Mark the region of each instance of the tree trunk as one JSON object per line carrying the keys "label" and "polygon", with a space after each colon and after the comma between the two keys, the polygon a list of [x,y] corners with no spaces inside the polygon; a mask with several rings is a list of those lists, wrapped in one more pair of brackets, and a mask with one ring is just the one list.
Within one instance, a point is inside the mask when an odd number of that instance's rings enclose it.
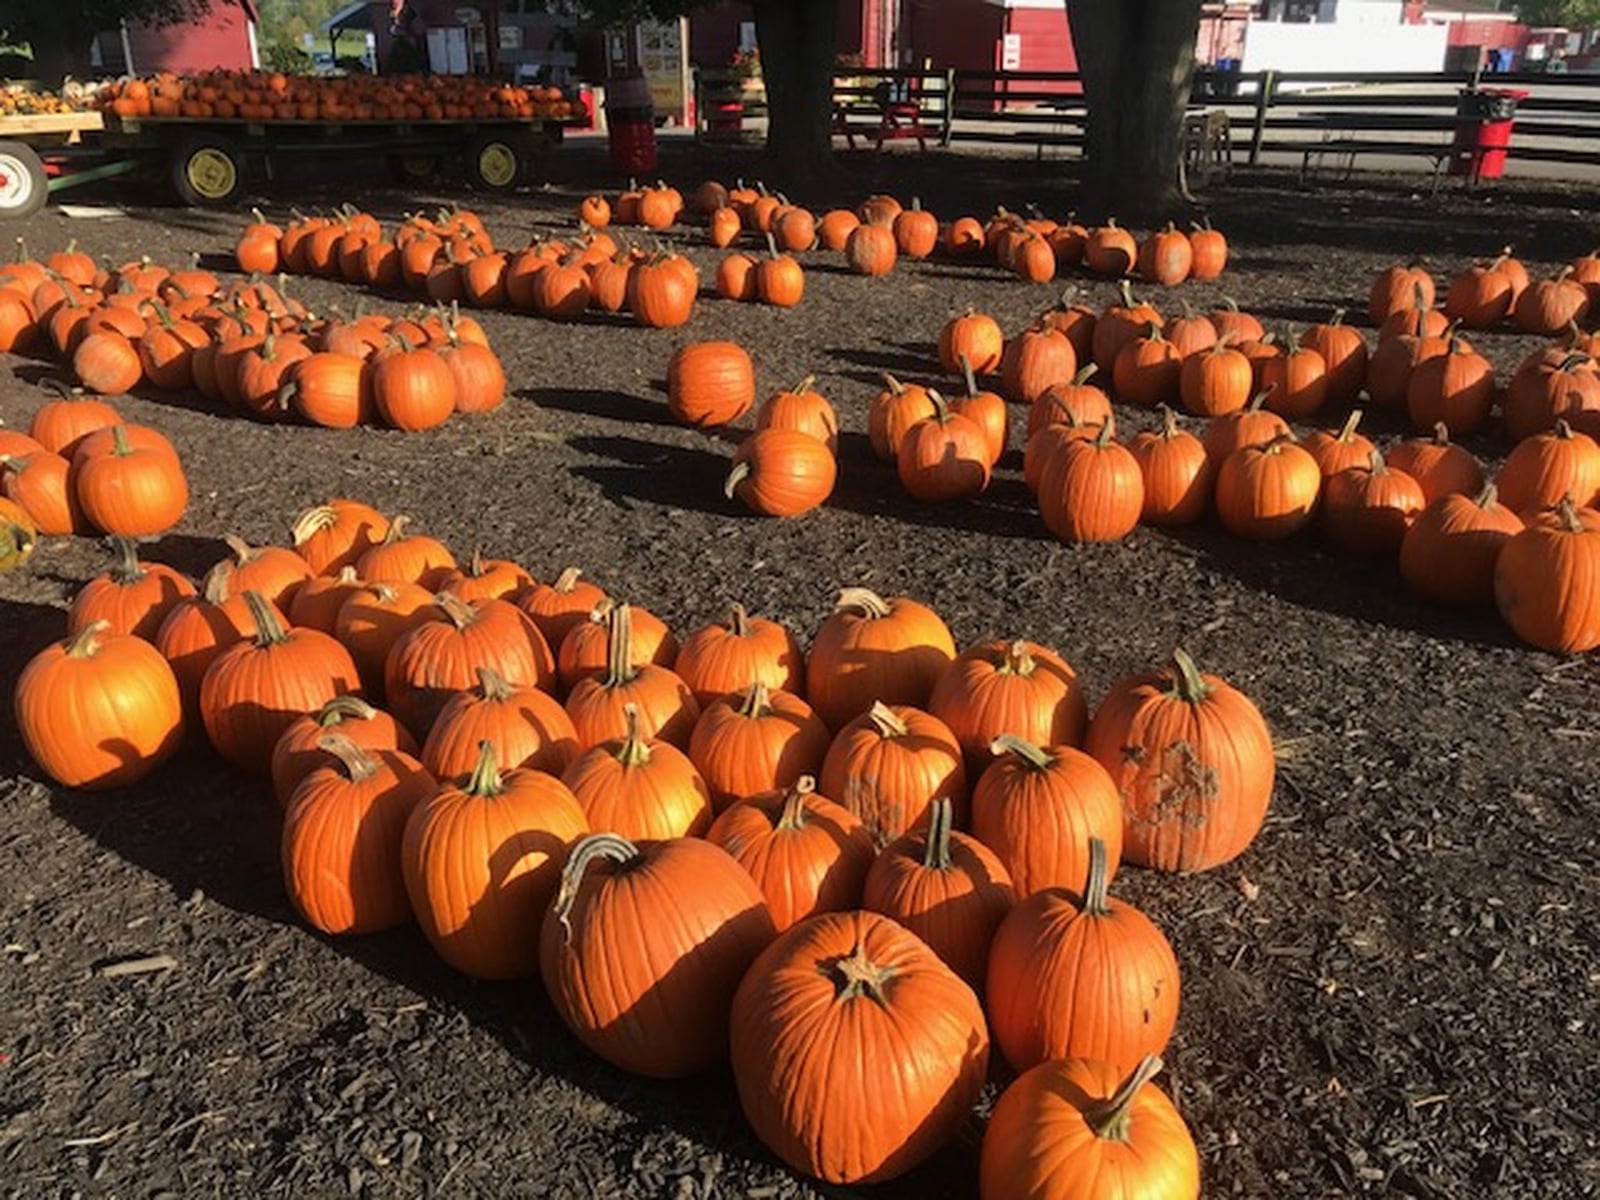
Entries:
{"label": "tree trunk", "polygon": [[768,109],[767,152],[786,186],[791,180],[814,181],[827,175],[832,169],[832,77],[837,45],[837,0],[754,0],[754,9]]}
{"label": "tree trunk", "polygon": [[1183,120],[1191,89],[1200,0],[1065,0],[1087,103],[1086,150],[1086,209],[1133,218],[1166,217],[1183,199],[1179,184]]}

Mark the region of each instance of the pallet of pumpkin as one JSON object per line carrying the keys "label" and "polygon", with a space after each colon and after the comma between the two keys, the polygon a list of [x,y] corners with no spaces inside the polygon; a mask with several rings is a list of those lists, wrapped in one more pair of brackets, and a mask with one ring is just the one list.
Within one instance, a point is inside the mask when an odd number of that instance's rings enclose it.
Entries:
{"label": "pallet of pumpkin", "polygon": [[320,317],[258,275],[224,285],[214,274],[193,267],[173,272],[144,258],[107,272],[71,248],[40,261],[26,260],[0,268],[0,349],[54,357],[67,366],[85,391],[104,396],[126,394],[145,385],[158,392],[195,392],[259,420],[298,419],[334,429],[377,423],[404,430],[432,429],[454,414],[492,411],[504,401],[504,371],[477,319],[442,306],[397,317],[374,313]]}
{"label": "pallet of pumpkin", "polygon": [[[1159,1146],[1167,1196],[1197,1196],[1198,1160],[1181,1118],[1149,1081],[1177,1023],[1181,980],[1170,943],[1144,914],[1107,894],[1120,866],[1198,872],[1233,860],[1258,835],[1274,786],[1274,750],[1267,724],[1246,696],[1184,655],[1114,683],[1092,716],[1076,671],[1054,650],[1021,638],[980,642],[960,652],[941,617],[918,601],[847,587],[804,651],[788,627],[740,608],[678,640],[662,620],[567,571],[543,584],[510,560],[456,559],[444,545],[355,501],[333,500],[298,517],[288,546],[232,548],[200,586],[119,541],[113,568],[84,587],[68,612],[66,638],[38,652],[15,686],[17,728],[42,771],[67,788],[126,788],[162,766],[195,728],[281,808],[283,885],[305,922],[335,937],[415,924],[446,964],[478,979],[541,977],[557,1011],[585,1046],[620,1069],[660,1079],[699,1075],[731,1058],[740,1101],[759,1137],[795,1170],[840,1184],[891,1179],[930,1155],[964,1126],[987,1074],[990,1038],[1017,1073],[988,1124],[981,1194],[996,1200],[1065,1181],[1113,1151],[1119,1188],[1146,1178],[1120,1142]],[[824,1106],[794,1106],[786,1096],[847,1078]],[[1059,1144],[1060,1158],[1016,1153],[1029,1137]],[[646,935],[627,913],[671,913]]]}

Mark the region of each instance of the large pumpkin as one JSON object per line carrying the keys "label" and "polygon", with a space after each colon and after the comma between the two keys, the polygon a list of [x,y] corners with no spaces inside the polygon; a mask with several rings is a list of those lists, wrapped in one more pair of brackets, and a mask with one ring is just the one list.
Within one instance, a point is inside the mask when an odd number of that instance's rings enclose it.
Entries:
{"label": "large pumpkin", "polygon": [[434,778],[410,755],[394,750],[366,751],[338,733],[321,737],[319,746],[337,765],[316,768],[298,783],[288,802],[281,838],[281,858],[286,890],[297,911],[312,926],[327,934],[358,934],[378,932],[408,923],[412,916],[401,866],[401,848],[408,818],[415,806],[438,790]]}
{"label": "large pumpkin", "polygon": [[727,621],[702,627],[684,639],[674,664],[675,671],[691,689],[703,707],[722,696],[742,692],[756,682],[800,696],[804,686],[804,656],[794,635],[784,626],[770,619],[749,616],[742,604],[731,604]]}
{"label": "large pumpkin", "polygon": [[488,740],[497,748],[497,765],[503,772],[522,767],[560,776],[578,755],[578,744],[570,719],[556,698],[532,685],[513,687],[493,666],[476,667],[477,689],[457,692],[447,700],[428,733],[421,755],[423,764],[439,780],[453,780],[470,773],[479,759],[479,745]]}
{"label": "large pumpkin", "polygon": [[1104,846],[1096,839],[1090,843],[1088,880],[1081,894],[1053,886],[1019,900],[997,930],[990,952],[985,992],[992,1033],[1007,1061],[1019,1072],[1051,1059],[1086,1058],[1103,1061],[1116,1070],[1131,1070],[1145,1055],[1161,1053],[1170,1038],[1178,1017],[1180,985],[1178,965],[1168,940],[1147,916],[1132,906],[1107,896],[1107,860]]}
{"label": "large pumpkin", "polygon": [[135,635],[153,643],[165,617],[181,599],[197,595],[195,587],[186,576],[165,564],[140,562],[137,552],[137,544],[128,538],[118,536],[109,540],[118,561],[109,571],[90,580],[77,594],[68,613],[68,632],[75,635],[97,621],[107,621],[110,633]]}
{"label": "large pumpkin", "polygon": [[1077,543],[1121,540],[1135,529],[1144,507],[1144,479],[1137,458],[1114,438],[1114,425],[1109,421],[1090,439],[1073,439],[1060,446],[1047,461],[1040,476],[1039,507],[1046,526],[1061,540]]}
{"label": "large pumpkin", "polygon": [[727,425],[742,416],[756,400],[754,370],[750,355],[740,346],[730,341],[708,341],[688,344],[674,354],[668,365],[668,406],[673,416],[683,423],[698,427]]}
{"label": "large pumpkin", "polygon": [[886,599],[865,588],[847,588],[842,591],[834,610],[817,631],[807,662],[807,698],[830,728],[837,730],[867,710],[874,703],[925,705],[939,674],[957,653],[948,628],[935,612],[917,602],[903,597]]}
{"label": "large pumpkin", "polygon": [[968,788],[961,748],[946,725],[933,715],[908,705],[889,706],[876,701],[871,708],[839,731],[823,762],[820,784],[824,794],[836,800],[862,821],[878,847],[925,823],[929,806],[936,798],[949,798],[961,818],[965,816]]}
{"label": "large pumpkin", "polygon": [[1114,874],[1121,858],[1123,815],[1114,782],[1096,759],[1068,745],[1040,746],[1007,733],[995,739],[990,750],[995,759],[978,780],[972,796],[972,832],[1004,864],[1019,897],[1053,886],[1081,891],[1090,875],[1087,849],[1092,839],[1106,847],[1108,877]]}
{"label": "large pumpkin", "polygon": [[921,939],[971,987],[982,988],[992,935],[1015,902],[1015,891],[1004,865],[980,840],[952,829],[952,806],[947,798],[938,798],[931,807],[926,831],[906,834],[883,849],[868,872],[863,890],[862,907],[890,916]]}
{"label": "large pumpkin", "polygon": [[742,799],[720,814],[705,835],[707,840],[727,851],[751,876],[763,892],[775,928],[780,932],[815,914],[854,908],[860,903],[865,878],[874,858],[873,840],[859,819],[835,802],[815,793],[813,777],[805,774],[787,787]]}
{"label": "large pumpkin", "polygon": [[706,1071],[725,1061],[729,1052],[729,1016],[742,977],[775,936],[762,892],[748,874],[723,850],[701,839],[686,838],[635,844],[613,833],[591,834],[576,845],[563,870],[559,894],[545,917],[539,944],[541,975],[557,1014],[590,1050],[624,1071],[657,1078],[680,1078]]}
{"label": "large pumpkin", "polygon": [[1578,653],[1600,646],[1600,512],[1564,500],[1557,509],[1540,514],[1502,548],[1495,565],[1494,588],[1499,612],[1519,638],[1532,645],[1553,652]]}
{"label": "large pumpkin", "polygon": [[734,1074],[741,1105],[757,1136],[793,1170],[837,1184],[878,1183],[903,1174],[942,1147],[966,1121],[988,1070],[988,1033],[976,995],[920,939],[885,916],[861,911],[820,915],[782,934],[753,964],[733,999],[731,1039]]}
{"label": "large pumpkin", "polygon": [[1128,1074],[1107,1063],[1084,1059],[1040,1063],[1013,1082],[998,1100],[985,1132],[980,1163],[979,1200],[1100,1200],[1109,1196],[1143,1200],[1199,1200],[1201,1164],[1193,1139],[1173,1102],[1149,1082],[1162,1066],[1160,1058],[1150,1054]]}
{"label": "large pumpkin", "polygon": [[520,978],[537,969],[539,924],[557,888],[568,849],[589,830],[577,800],[560,781],[541,771],[519,770],[501,775],[493,745],[485,742],[473,774],[463,783],[445,786],[413,810],[406,826],[401,855],[407,891],[422,931],[439,956],[457,970],[475,978],[493,980]]}
{"label": "large pumpkin", "polygon": [[1008,733],[1045,746],[1080,744],[1087,721],[1087,708],[1082,686],[1073,667],[1054,651],[1033,642],[1000,640],[978,644],[961,653],[941,674],[929,701],[929,711],[947,725],[962,748],[970,777],[975,779],[990,762],[993,739]]}
{"label": "large pumpkin", "polygon": [[1401,543],[1399,564],[1402,578],[1422,595],[1438,602],[1459,606],[1486,606],[1494,600],[1494,569],[1502,547],[1525,527],[1523,521],[1514,511],[1498,501],[1495,485],[1489,483],[1474,499],[1460,493],[1447,493],[1432,501],[1414,520]]}
{"label": "large pumpkin", "polygon": [[16,727],[30,755],[49,776],[62,786],[95,790],[125,786],[145,777],[180,748],[183,735],[183,710],[177,681],[169,664],[155,648],[138,636],[111,633],[106,622],[94,622],[79,632],[38,652],[23,669],[14,692]]}
{"label": "large pumpkin", "polygon": [[1216,508],[1223,527],[1233,535],[1259,541],[1277,540],[1290,536],[1310,522],[1321,488],[1321,474],[1315,459],[1284,433],[1263,445],[1246,445],[1223,459],[1217,474]]}
{"label": "large pumpkin", "polygon": [[715,807],[720,812],[741,799],[789,788],[802,777],[817,774],[832,741],[827,727],[804,700],[783,691],[773,691],[758,680],[742,694],[726,695],[712,701],[698,718],[689,742],[688,755],[708,787]]}
{"label": "large pumpkin", "polygon": [[561,777],[585,811],[591,828],[602,829],[634,841],[653,841],[671,838],[703,836],[713,818],[709,789],[687,756],[676,747],[657,738],[645,738],[640,732],[636,705],[625,708],[626,736],[604,742],[583,752]]}
{"label": "large pumpkin", "polygon": [[1169,871],[1198,871],[1229,861],[1245,849],[1259,832],[1272,794],[1276,763],[1269,729],[1254,703],[1219,677],[1201,674],[1185,651],[1176,650],[1170,669],[1127,677],[1113,686],[1091,722],[1084,748],[1106,768],[1120,796],[1124,817],[1122,856],[1138,865]]}
{"label": "large pumpkin", "polygon": [[1558,420],[1552,431],[1535,434],[1519,442],[1506,457],[1494,481],[1504,504],[1524,516],[1558,505],[1564,497],[1571,496],[1577,507],[1591,507],[1600,489],[1600,446],[1586,434],[1573,431],[1565,420]]}

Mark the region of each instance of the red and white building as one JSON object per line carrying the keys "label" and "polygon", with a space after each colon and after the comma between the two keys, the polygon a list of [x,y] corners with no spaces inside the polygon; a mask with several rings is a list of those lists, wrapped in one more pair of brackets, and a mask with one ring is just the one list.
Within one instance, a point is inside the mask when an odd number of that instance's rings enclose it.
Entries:
{"label": "red and white building", "polygon": [[120,29],[108,31],[97,40],[98,51],[105,67],[145,75],[166,71],[181,75],[219,68],[245,70],[259,66],[259,53],[256,34],[259,16],[254,0],[212,0],[208,7],[199,7],[185,20],[159,25],[125,21]]}

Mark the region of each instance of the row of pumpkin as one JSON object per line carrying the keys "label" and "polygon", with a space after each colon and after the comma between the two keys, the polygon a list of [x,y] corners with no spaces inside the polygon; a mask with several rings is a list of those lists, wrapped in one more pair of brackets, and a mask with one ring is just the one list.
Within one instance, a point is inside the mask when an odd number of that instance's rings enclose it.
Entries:
{"label": "row of pumpkin", "polygon": [[[0,350],[53,356],[68,365],[83,390],[104,396],[125,394],[144,384],[161,392],[195,391],[260,420],[297,418],[330,428],[379,423],[407,431],[435,427],[456,412],[485,412],[501,405],[507,388],[504,371],[479,322],[455,309],[419,310],[398,318],[379,313],[323,318],[259,276],[224,284],[213,273],[195,268],[173,271],[144,259],[107,271],[71,247],[41,260],[21,259],[0,269]],[[82,409],[109,426],[120,420],[107,405]]]}
{"label": "row of pumpkin", "polygon": [[[1050,649],[1019,639],[957,648],[940,617],[916,601],[847,588],[805,653],[789,629],[741,610],[678,640],[642,607],[616,602],[572,571],[540,586],[513,562],[469,560],[354,501],[332,500],[294,522],[294,548],[233,546],[203,589],[119,541],[117,566],[82,589],[69,614],[67,639],[40,652],[17,683],[17,727],[43,769],[68,786],[117,787],[142,777],[179,748],[188,709],[226,760],[270,780],[284,813],[282,859],[287,894],[307,922],[333,935],[385,929],[414,920],[447,963],[480,979],[541,975],[558,1013],[591,1050],[624,1070],[668,1079],[700,1073],[731,1057],[741,1102],[759,1137],[793,1168],[837,1183],[887,1180],[928,1157],[964,1124],[986,1075],[989,1037],[1021,1076],[1000,1100],[985,1137],[982,1195],[995,1200],[1085,1171],[1103,1154],[1133,1187],[1148,1168],[1163,1197],[1198,1194],[1198,1159],[1180,1117],[1148,1082],[1178,1018],[1179,967],[1162,932],[1138,910],[1106,895],[1120,862],[1195,871],[1233,859],[1258,833],[1273,789],[1273,746],[1264,719],[1246,697],[1178,652],[1169,667],[1117,681],[1092,717],[1073,668]],[[1173,1160],[1159,1170],[1122,1159],[1129,1141]],[[1043,1139],[1064,1161],[1022,1153]],[[815,1104],[787,1099],[817,1088]]]}

